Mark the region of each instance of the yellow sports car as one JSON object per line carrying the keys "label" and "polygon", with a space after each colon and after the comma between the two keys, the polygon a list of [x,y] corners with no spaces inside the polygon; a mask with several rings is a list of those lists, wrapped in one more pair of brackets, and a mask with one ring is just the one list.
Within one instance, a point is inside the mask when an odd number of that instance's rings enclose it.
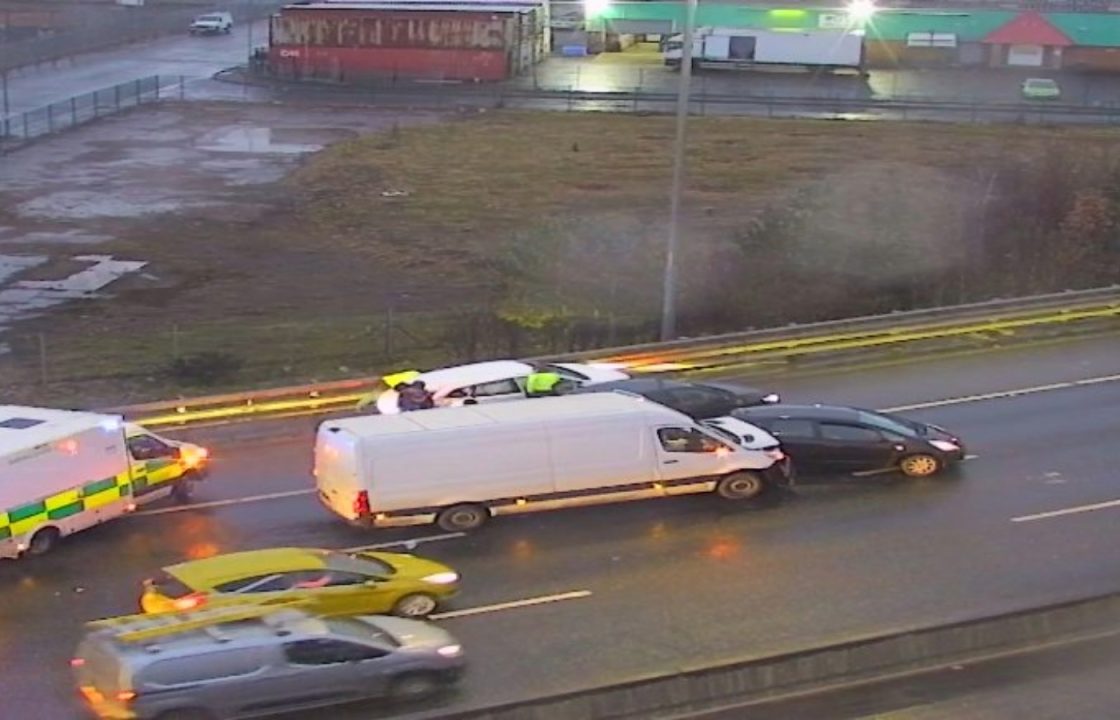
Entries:
{"label": "yellow sports car", "polygon": [[390,614],[406,617],[425,617],[434,611],[440,602],[454,595],[458,589],[459,575],[444,565],[408,554],[373,552],[350,552],[302,548],[275,548],[226,554],[165,567],[158,577],[145,581],[140,604],[145,613],[181,611],[232,601],[282,602],[295,601],[310,611],[323,615]]}

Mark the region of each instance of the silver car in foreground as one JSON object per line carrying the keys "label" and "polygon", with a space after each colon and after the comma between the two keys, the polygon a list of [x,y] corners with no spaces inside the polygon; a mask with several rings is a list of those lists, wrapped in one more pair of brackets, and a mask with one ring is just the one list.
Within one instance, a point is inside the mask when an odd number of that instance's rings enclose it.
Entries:
{"label": "silver car in foreground", "polygon": [[429,623],[385,616],[364,616],[322,619],[294,609],[271,610],[226,608],[170,615],[123,618],[93,623],[72,661],[79,691],[90,709],[101,718],[172,720],[215,720],[257,717],[377,698],[404,701],[422,698],[457,680],[465,667],[462,649],[446,631]]}

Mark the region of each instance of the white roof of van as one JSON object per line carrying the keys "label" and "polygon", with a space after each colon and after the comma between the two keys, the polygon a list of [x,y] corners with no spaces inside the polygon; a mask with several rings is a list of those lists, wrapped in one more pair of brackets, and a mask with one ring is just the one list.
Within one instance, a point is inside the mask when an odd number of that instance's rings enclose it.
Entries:
{"label": "white roof of van", "polygon": [[102,415],[94,413],[18,406],[0,405],[0,455],[54,441],[84,431],[101,423],[114,420],[114,416]]}
{"label": "white roof of van", "polygon": [[442,430],[487,425],[542,421],[565,417],[599,415],[640,412],[665,416],[666,422],[694,422],[685,415],[662,405],[635,396],[608,392],[549,397],[441,408],[390,415],[368,415],[324,422],[320,428],[338,428],[362,437],[402,434],[430,430]]}

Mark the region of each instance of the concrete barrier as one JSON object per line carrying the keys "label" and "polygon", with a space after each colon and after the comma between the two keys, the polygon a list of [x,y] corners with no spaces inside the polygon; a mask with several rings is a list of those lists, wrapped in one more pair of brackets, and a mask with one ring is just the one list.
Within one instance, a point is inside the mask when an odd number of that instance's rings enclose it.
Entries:
{"label": "concrete barrier", "polygon": [[1120,592],[933,627],[911,629],[795,652],[649,676],[628,682],[506,704],[455,711],[436,711],[409,716],[409,720],[644,720],[661,717],[677,717],[759,699],[906,672],[912,672],[1017,652],[1035,647],[1120,632]]}

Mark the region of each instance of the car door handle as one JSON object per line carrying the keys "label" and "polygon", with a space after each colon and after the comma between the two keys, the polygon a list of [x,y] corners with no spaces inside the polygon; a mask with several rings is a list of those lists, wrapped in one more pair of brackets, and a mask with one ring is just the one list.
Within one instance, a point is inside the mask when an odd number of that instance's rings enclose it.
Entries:
{"label": "car door handle", "polygon": [[667,460],[663,461],[663,464],[674,464],[679,462],[679,460],[677,459],[669,459],[671,460]]}

